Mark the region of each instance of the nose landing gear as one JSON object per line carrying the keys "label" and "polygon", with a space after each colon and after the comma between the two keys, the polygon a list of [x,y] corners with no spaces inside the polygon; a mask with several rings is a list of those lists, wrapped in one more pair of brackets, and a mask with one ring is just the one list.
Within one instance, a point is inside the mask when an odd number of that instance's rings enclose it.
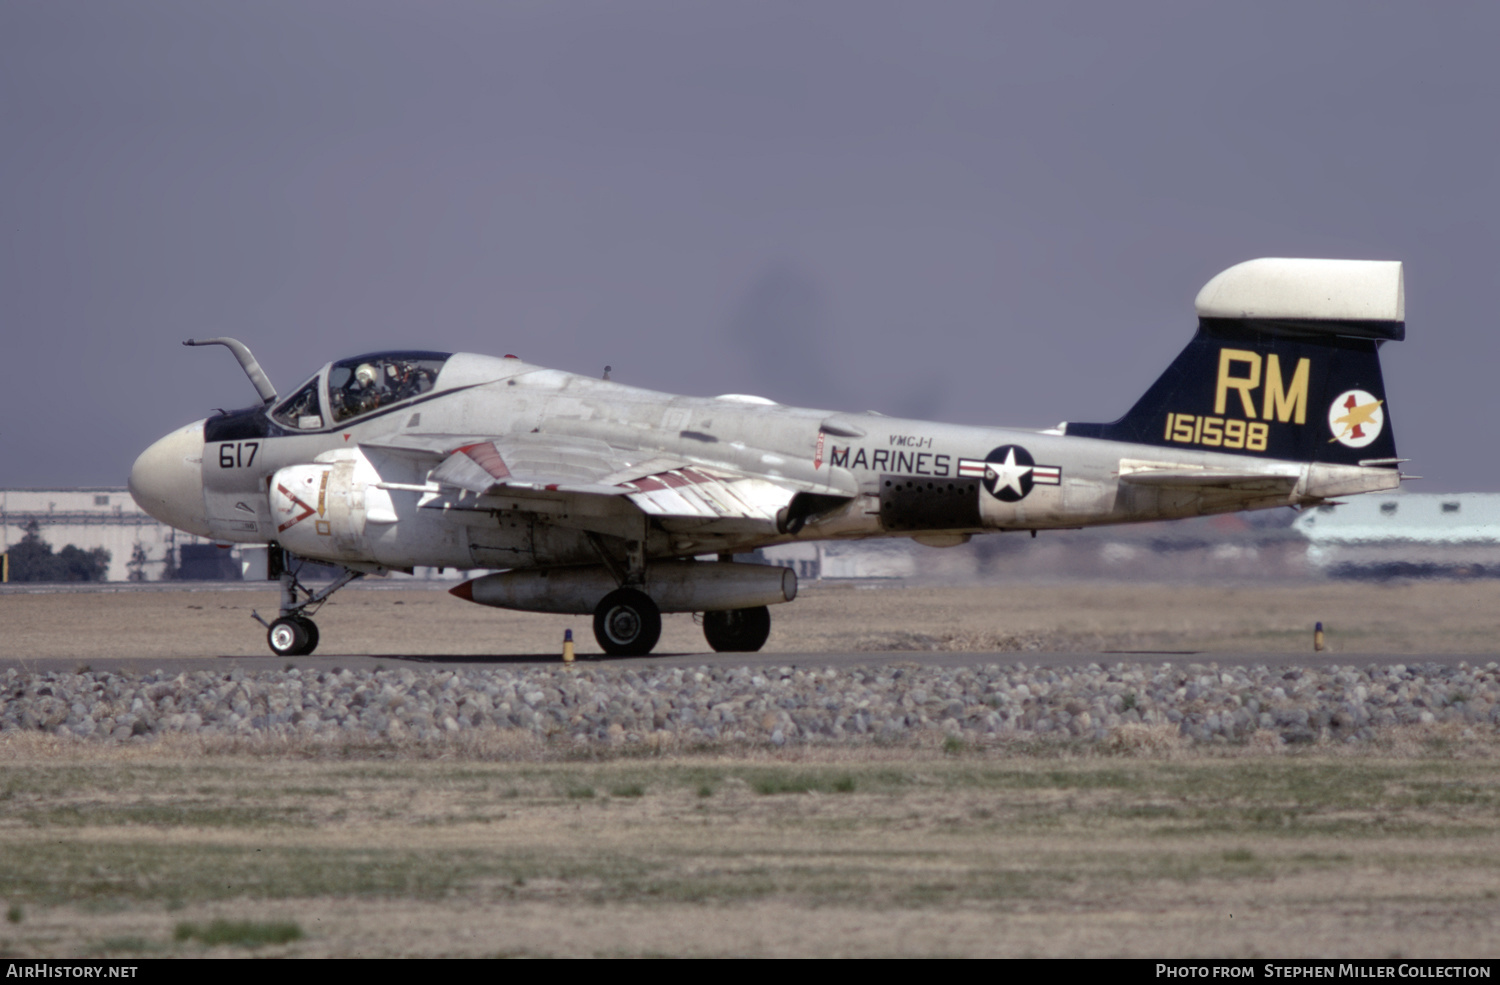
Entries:
{"label": "nose landing gear", "polygon": [[279,579],[281,598],[279,617],[269,624],[254,611],[251,616],[267,628],[267,638],[270,649],[279,656],[303,656],[313,653],[319,642],[319,630],[307,613],[314,612],[335,592],[364,574],[346,568],[341,576],[315,593],[297,579],[297,568],[289,568],[290,555],[273,543],[268,550],[268,562]]}
{"label": "nose landing gear", "polygon": [[310,619],[299,616],[279,618],[272,622],[268,630],[268,642],[273,652],[281,656],[300,656],[310,654],[316,647],[319,640],[319,634],[315,623]]}

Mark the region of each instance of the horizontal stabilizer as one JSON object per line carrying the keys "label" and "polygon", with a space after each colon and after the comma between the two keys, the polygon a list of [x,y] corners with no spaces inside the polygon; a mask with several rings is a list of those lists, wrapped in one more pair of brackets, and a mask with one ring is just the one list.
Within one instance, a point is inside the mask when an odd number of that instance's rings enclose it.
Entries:
{"label": "horizontal stabilizer", "polygon": [[1271,475],[1262,473],[1218,471],[1195,469],[1153,469],[1121,474],[1121,481],[1137,485],[1167,487],[1240,488],[1292,489],[1296,484],[1299,476]]}

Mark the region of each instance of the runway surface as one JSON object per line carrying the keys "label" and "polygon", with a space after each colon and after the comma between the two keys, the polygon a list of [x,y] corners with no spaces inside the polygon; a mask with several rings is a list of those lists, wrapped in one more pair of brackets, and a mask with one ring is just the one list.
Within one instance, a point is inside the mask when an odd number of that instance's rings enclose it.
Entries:
{"label": "runway surface", "polygon": [[[1477,666],[1500,662],[1500,654],[1348,654],[1324,653],[1123,651],[1076,653],[887,651],[847,653],[672,653],[633,658],[592,656],[575,662],[577,667],[659,667],[846,668],[907,665],[956,668],[1024,664],[1026,668],[1079,668],[1094,664],[1107,668],[1116,664],[1295,667],[1314,670],[1336,666],[1404,665]],[[11,667],[30,672],[74,672],[86,664],[91,670],[130,674],[208,670],[281,670],[291,667],[316,670],[392,668],[405,665],[425,670],[502,668],[519,669],[563,665],[558,654],[473,655],[393,654],[321,654],[292,658],[240,656],[94,658],[86,662],[73,658],[0,658],[0,673]]]}
{"label": "runway surface", "polygon": [[[0,668],[72,672],[84,666],[128,672],[349,667],[529,667],[559,664],[564,630],[572,630],[581,662],[598,666],[856,667],[901,664],[953,667],[1026,664],[1027,668],[1127,664],[1251,666],[1485,665],[1500,660],[1495,582],[1216,584],[1156,583],[1099,580],[952,586],[810,584],[793,604],[774,607],[771,637],[762,653],[716,654],[707,649],[701,626],[688,614],[667,615],[655,656],[611,659],[599,654],[590,617],[512,612],[467,603],[434,586],[382,582],[341,592],[316,615],[323,642],[315,656],[274,657],[252,613],[274,618],[278,596],[266,582],[222,585],[111,585],[71,591],[30,591],[17,585],[0,592]],[[1313,628],[1325,625],[1328,651],[1313,652]]]}

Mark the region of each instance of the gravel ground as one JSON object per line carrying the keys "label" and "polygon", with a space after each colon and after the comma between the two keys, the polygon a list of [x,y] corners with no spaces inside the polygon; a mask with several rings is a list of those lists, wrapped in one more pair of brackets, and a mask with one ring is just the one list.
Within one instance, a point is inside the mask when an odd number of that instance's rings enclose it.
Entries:
{"label": "gravel ground", "polygon": [[11,668],[0,675],[0,734],[35,730],[95,743],[144,743],[169,733],[251,738],[300,738],[360,743],[439,742],[462,734],[511,730],[564,747],[893,742],[939,736],[976,744],[1009,738],[1122,743],[1155,734],[1195,743],[1372,741],[1384,727],[1445,722],[1492,736],[1500,725],[1500,672],[1494,662],[1482,666],[1399,665],[1316,669],[1123,664],[1065,669],[1028,668],[1024,663],[960,669],[905,666],[862,669],[557,667],[517,670],[300,670],[120,674],[104,672],[34,673]]}

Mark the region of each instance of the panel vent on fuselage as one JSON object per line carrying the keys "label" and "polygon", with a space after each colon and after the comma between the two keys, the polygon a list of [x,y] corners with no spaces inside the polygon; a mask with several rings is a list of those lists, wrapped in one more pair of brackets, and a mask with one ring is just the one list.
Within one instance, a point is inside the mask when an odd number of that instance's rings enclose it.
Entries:
{"label": "panel vent on fuselage", "polygon": [[979,484],[977,480],[918,479],[907,476],[882,475],[880,489],[880,519],[886,530],[942,530],[979,528],[982,524],[979,508]]}

